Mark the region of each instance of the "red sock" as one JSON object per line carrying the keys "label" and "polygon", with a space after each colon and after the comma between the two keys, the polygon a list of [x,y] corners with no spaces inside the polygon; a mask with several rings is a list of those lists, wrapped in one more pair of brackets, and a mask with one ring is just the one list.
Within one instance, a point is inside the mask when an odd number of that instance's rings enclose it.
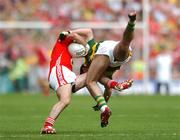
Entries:
{"label": "red sock", "polygon": [[113,80],[109,80],[107,84],[108,88],[113,88],[119,83]]}
{"label": "red sock", "polygon": [[51,126],[53,126],[55,122],[55,121],[52,117],[48,117],[45,122],[44,127]]}

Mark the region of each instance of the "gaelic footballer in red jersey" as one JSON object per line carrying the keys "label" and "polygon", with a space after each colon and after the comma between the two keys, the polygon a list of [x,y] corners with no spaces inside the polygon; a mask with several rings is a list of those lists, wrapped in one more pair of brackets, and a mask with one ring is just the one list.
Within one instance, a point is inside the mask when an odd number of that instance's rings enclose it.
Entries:
{"label": "gaelic footballer in red jersey", "polygon": [[72,71],[72,58],[68,50],[68,47],[66,47],[74,41],[70,38],[66,38],[66,39],[62,41],[58,39],[53,49],[51,56],[50,67],[48,79],[49,83],[51,87],[52,88],[56,91],[58,87],[62,86],[63,85],[70,84],[75,82],[76,76]]}
{"label": "gaelic footballer in red jersey", "polygon": [[72,70],[72,58],[68,50],[68,46],[73,42],[72,37],[68,37],[63,40],[58,39],[56,42],[54,47],[52,51],[51,57],[49,74],[48,79],[50,87],[54,90],[55,90],[58,98],[58,102],[53,106],[50,112],[49,116],[45,121],[44,125],[41,131],[41,134],[55,134],[56,132],[55,128],[53,127],[55,122],[58,117],[62,112],[70,103],[71,99],[72,89],[73,83],[77,82],[75,83],[78,85],[75,89],[77,90],[85,86],[85,82],[86,74],[79,75],[77,79],[76,76],[74,72]]}
{"label": "gaelic footballer in red jersey", "polygon": [[72,58],[68,51],[68,47],[67,46],[73,41],[70,36],[64,40],[62,42],[59,38],[56,42],[52,52],[51,57],[49,73],[48,79],[50,87],[54,90],[56,91],[57,96],[59,100],[52,108],[48,118],[45,121],[43,129],[41,130],[41,134],[54,134],[57,132],[56,131],[53,127],[55,121],[63,110],[68,106],[71,100],[72,87],[72,83],[74,83],[76,78],[76,76],[72,71]]}

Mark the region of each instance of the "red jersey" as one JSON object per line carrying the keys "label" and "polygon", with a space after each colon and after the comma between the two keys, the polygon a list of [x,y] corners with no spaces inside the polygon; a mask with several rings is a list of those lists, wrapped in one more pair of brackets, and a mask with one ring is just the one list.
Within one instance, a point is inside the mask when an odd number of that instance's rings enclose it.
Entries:
{"label": "red jersey", "polygon": [[50,68],[49,75],[51,71],[51,69],[55,66],[56,66],[57,63],[60,63],[60,65],[64,65],[65,66],[71,70],[72,70],[72,57],[69,52],[68,50],[68,46],[71,42],[72,43],[73,40],[71,38],[67,38],[63,41],[61,41],[58,39],[55,45],[51,54]]}

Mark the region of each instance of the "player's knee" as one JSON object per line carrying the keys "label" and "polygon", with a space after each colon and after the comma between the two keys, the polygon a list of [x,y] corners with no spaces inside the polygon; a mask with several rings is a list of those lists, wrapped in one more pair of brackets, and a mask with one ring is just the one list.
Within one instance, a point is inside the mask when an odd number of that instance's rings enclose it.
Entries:
{"label": "player's knee", "polygon": [[86,84],[87,88],[91,88],[90,89],[98,82],[90,80],[86,80]]}
{"label": "player's knee", "polygon": [[128,51],[124,50],[122,50],[120,54],[119,52],[119,57],[121,61],[123,61],[127,59],[128,55]]}
{"label": "player's knee", "polygon": [[114,56],[115,54],[115,59],[119,61],[124,61],[126,58],[127,60],[127,58],[129,54],[129,47],[125,48],[127,47],[118,47],[115,51]]}
{"label": "player's knee", "polygon": [[64,99],[60,101],[65,105],[63,106],[67,106],[70,105],[71,101],[71,99],[69,97],[68,99]]}

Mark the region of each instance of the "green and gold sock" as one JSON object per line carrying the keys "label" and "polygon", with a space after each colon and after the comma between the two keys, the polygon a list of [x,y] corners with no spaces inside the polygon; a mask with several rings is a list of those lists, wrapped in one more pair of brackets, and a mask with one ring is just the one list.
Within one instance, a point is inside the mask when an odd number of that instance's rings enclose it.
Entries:
{"label": "green and gold sock", "polygon": [[101,95],[97,96],[96,95],[95,99],[101,112],[105,112],[104,111],[107,106],[106,102],[103,96]]}
{"label": "green and gold sock", "polygon": [[126,26],[126,30],[133,31],[134,31],[135,27],[135,23],[134,22],[130,22],[129,20],[127,27]]}

